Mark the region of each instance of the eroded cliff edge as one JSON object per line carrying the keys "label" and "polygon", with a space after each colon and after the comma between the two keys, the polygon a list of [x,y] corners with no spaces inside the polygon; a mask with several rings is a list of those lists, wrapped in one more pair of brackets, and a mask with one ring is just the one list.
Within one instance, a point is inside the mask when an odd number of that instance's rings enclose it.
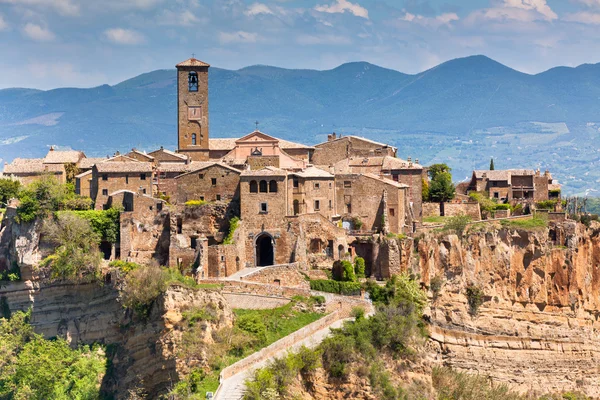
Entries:
{"label": "eroded cliff edge", "polygon": [[[424,284],[429,287],[435,277],[444,281],[441,291],[433,300],[427,314],[430,324],[431,346],[437,362],[458,369],[488,375],[497,381],[504,382],[525,393],[541,393],[578,390],[594,397],[600,397],[600,337],[598,330],[600,271],[600,225],[596,224],[589,228],[584,225],[567,221],[536,230],[512,229],[508,227],[485,225],[461,238],[455,235],[427,235],[418,241],[413,258],[413,269],[420,274]],[[474,286],[482,290],[484,302],[475,315],[469,308],[466,288]]]}

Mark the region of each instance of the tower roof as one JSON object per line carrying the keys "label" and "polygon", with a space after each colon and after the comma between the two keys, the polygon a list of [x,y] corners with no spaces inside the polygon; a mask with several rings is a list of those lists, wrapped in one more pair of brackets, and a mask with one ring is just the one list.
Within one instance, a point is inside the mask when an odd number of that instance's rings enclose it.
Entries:
{"label": "tower roof", "polygon": [[177,68],[182,67],[210,67],[210,65],[204,62],[194,58],[191,58],[187,60],[180,63],[176,65]]}

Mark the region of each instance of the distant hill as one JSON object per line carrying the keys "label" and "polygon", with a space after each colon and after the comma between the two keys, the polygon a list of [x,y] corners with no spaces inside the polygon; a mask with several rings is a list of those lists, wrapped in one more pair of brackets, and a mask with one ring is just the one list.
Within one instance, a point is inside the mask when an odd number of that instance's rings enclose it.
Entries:
{"label": "distant hill", "polygon": [[[555,177],[566,183],[568,192],[581,193],[590,189],[600,190],[600,64],[574,68],[560,67],[535,75],[521,73],[483,56],[474,56],[450,61],[416,75],[409,75],[363,62],[349,63],[327,71],[291,70],[265,66],[253,66],[233,71],[213,67],[210,71],[210,128],[212,137],[242,136],[255,128],[254,121],[259,120],[261,130],[278,137],[313,144],[325,139],[327,133],[356,134],[391,143],[399,148],[399,156],[419,158],[421,163],[446,162],[453,167],[455,179],[464,179],[473,168],[487,168],[490,157],[496,157],[496,168],[521,167],[550,168]],[[0,157],[7,162],[17,157],[40,157],[51,144],[84,150],[89,155],[101,156],[133,147],[150,150],[162,145],[174,148],[176,143],[176,70],[158,70],[138,76],[113,86],[106,85],[88,89],[64,88],[46,91],[27,89],[0,89]]]}

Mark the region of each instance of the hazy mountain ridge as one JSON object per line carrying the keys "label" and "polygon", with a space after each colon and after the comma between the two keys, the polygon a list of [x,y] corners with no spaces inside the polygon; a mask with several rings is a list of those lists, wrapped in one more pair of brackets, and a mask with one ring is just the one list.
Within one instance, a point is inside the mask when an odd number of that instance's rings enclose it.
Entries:
{"label": "hazy mountain ridge", "polygon": [[[212,137],[240,136],[253,130],[258,119],[260,129],[276,136],[305,143],[318,143],[331,131],[361,135],[398,145],[400,157],[418,157],[423,162],[446,161],[454,167],[457,178],[464,178],[470,169],[485,167],[492,155],[501,162],[496,167],[529,166],[550,167],[574,192],[596,187],[600,177],[589,171],[599,160],[600,137],[598,127],[589,124],[600,120],[597,113],[600,102],[600,64],[580,66],[576,68],[558,67],[536,75],[523,74],[482,55],[448,61],[420,74],[410,75],[362,62],[347,63],[328,71],[292,70],[266,66],[251,66],[235,71],[211,67],[210,82],[210,128]],[[30,89],[0,89],[0,156],[6,161],[16,157],[39,157],[53,144],[83,149],[89,155],[102,155],[131,148],[151,149],[161,145],[174,147],[176,142],[176,75],[174,70],[159,70],[140,75],[113,86],[105,85],[88,89],[63,88],[46,91]],[[52,125],[29,124],[15,125],[41,116],[63,113]],[[531,122],[548,123],[542,127]]]}

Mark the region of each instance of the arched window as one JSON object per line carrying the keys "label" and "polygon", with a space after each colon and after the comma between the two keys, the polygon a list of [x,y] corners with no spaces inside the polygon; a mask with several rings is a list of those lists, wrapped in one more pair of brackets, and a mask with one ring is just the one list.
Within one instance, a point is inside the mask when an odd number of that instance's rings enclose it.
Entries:
{"label": "arched window", "polygon": [[197,92],[198,90],[198,77],[197,72],[193,71],[189,73],[188,78],[188,88],[190,92]]}
{"label": "arched window", "polygon": [[262,193],[267,193],[268,191],[268,184],[266,180],[261,180],[259,184],[259,191]]}
{"label": "arched window", "polygon": [[197,143],[197,135],[194,133],[193,132],[191,139],[192,137],[192,145],[196,145]]}
{"label": "arched window", "polygon": [[251,180],[253,181],[250,181],[250,193],[257,193],[258,191],[258,185],[256,181],[255,180]]}
{"label": "arched window", "polygon": [[273,193],[277,193],[277,182],[275,180],[271,180],[269,183],[269,192]]}

